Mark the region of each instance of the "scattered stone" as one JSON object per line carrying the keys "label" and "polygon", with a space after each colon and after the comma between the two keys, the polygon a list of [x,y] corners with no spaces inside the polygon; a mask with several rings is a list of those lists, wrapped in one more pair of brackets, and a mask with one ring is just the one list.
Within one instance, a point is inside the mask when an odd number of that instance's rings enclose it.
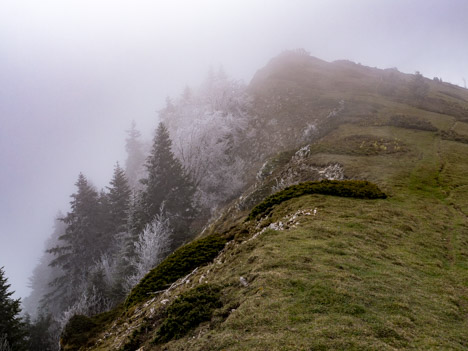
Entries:
{"label": "scattered stone", "polygon": [[244,277],[241,276],[240,279],[240,283],[245,287],[247,287],[249,285],[247,281]]}

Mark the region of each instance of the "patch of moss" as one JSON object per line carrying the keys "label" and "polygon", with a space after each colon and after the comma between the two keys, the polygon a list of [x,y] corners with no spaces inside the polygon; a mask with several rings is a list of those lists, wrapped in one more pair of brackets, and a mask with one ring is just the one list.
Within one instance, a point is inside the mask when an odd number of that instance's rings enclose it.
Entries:
{"label": "patch of moss", "polygon": [[125,303],[125,307],[130,307],[140,302],[145,301],[156,292],[165,289],[178,279],[188,274],[197,267],[212,261],[224,247],[227,241],[225,237],[213,234],[183,246],[171,254],[156,267],[149,272],[133,289],[129,295]]}
{"label": "patch of moss", "polygon": [[253,208],[248,217],[247,220],[251,220],[270,211],[274,206],[290,199],[305,195],[314,194],[331,195],[336,196],[369,199],[385,199],[387,196],[374,184],[368,181],[350,180],[345,180],[341,181],[335,180],[324,180],[318,181],[306,182],[291,186],[268,197],[262,202]]}
{"label": "patch of moss", "polygon": [[153,342],[157,344],[168,342],[173,339],[177,339],[182,337],[201,323],[210,320],[214,310],[223,306],[220,300],[220,288],[209,284],[204,284],[190,290],[175,300],[167,309],[167,317],[160,327]]}

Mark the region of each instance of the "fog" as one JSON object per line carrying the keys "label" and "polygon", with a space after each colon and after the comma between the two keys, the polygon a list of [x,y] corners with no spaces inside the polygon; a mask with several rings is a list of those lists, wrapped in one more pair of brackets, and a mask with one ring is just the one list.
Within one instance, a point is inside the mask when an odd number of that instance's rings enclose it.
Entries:
{"label": "fog", "polygon": [[210,0],[188,1],[47,0],[43,1],[3,0],[0,6],[0,266],[4,266],[10,283],[17,297],[28,295],[27,281],[43,249],[43,241],[52,231],[53,219],[58,210],[66,212],[78,173],[83,172],[100,189],[110,180],[115,162],[125,160],[125,132],[133,119],[146,138],[150,137],[157,121],[157,110],[163,106],[166,96],[178,96],[184,87],[200,83],[210,66],[222,66],[230,76],[249,82],[256,70],[265,65],[269,59],[286,49],[304,48],[313,55],[328,61],[345,59],[380,68],[396,67],[403,72],[421,71],[427,77],[440,77],[445,81],[463,86],[463,78],[468,78],[468,20],[468,3],[464,0],[367,0],[322,0],[218,1]]}

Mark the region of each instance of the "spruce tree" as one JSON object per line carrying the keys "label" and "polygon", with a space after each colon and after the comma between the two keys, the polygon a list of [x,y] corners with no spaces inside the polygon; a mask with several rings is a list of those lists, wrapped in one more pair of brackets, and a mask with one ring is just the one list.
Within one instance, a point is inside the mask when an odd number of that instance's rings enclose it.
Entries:
{"label": "spruce tree", "polygon": [[159,123],[154,139],[151,151],[146,161],[147,177],[141,181],[146,186],[142,193],[142,197],[144,208],[144,223],[149,224],[155,215],[159,214],[163,209],[169,218],[174,231],[175,238],[173,238],[174,246],[180,245],[188,237],[190,224],[193,219],[195,214],[195,210],[193,206],[193,199],[195,188],[192,182],[179,161],[174,155],[171,149],[172,143],[167,129],[163,123]]}
{"label": "spruce tree", "polygon": [[31,277],[30,278],[30,287],[32,290],[29,296],[25,298],[22,302],[25,311],[34,319],[41,313],[51,313],[54,315],[58,315],[59,311],[57,308],[53,294],[54,288],[50,286],[50,283],[63,274],[59,267],[51,267],[50,262],[56,257],[47,251],[50,249],[57,246],[59,242],[58,238],[65,234],[66,226],[62,219],[64,217],[62,213],[58,212],[54,221],[53,232],[45,242],[45,251],[34,269]]}
{"label": "spruce tree", "polygon": [[77,192],[71,195],[72,199],[71,203],[71,212],[68,213],[63,220],[67,226],[65,234],[58,238],[63,244],[47,251],[57,256],[51,263],[52,266],[59,266],[62,270],[64,274],[53,282],[56,287],[55,295],[64,307],[72,303],[81,293],[80,289],[82,285],[86,281],[89,269],[100,256],[107,242],[103,239],[100,205],[98,193],[81,172],[75,184],[77,188]]}
{"label": "spruce tree", "polygon": [[133,264],[135,261],[136,255],[136,249],[135,244],[138,240],[140,230],[144,225],[139,222],[139,218],[141,218],[141,214],[143,213],[141,204],[141,196],[137,196],[137,193],[132,193],[130,197],[129,204],[126,230],[123,235],[119,238],[119,242],[120,246],[117,255],[117,277],[115,285],[112,291],[117,301],[123,299],[129,287],[126,283],[126,279],[135,274],[136,268]]}
{"label": "spruce tree", "polygon": [[108,191],[109,218],[111,223],[112,228],[111,229],[114,234],[122,233],[126,231],[129,212],[131,190],[125,173],[118,163],[117,163],[114,169],[114,174],[109,187],[107,187]]}
{"label": "spruce tree", "polygon": [[10,296],[15,292],[9,290],[10,286],[7,282],[7,278],[5,276],[4,269],[2,266],[0,269],[0,347],[4,347],[5,349],[18,350],[26,350],[26,333],[25,324],[19,315],[21,311],[20,304],[20,299],[14,299]]}
{"label": "spruce tree", "polygon": [[28,334],[29,338],[28,343],[28,351],[54,351],[58,350],[58,340],[55,339],[54,334],[54,329],[57,328],[57,322],[54,322],[52,315],[46,315],[40,314],[34,322],[27,323],[28,327]]}
{"label": "spruce tree", "polygon": [[116,262],[117,268],[117,273],[113,286],[109,286],[104,294],[109,297],[112,301],[121,301],[123,290],[122,283],[126,275],[130,274],[132,268],[128,266],[128,256],[133,254],[130,252],[126,252],[129,246],[134,246],[133,241],[129,242],[129,222],[131,219],[131,199],[132,193],[124,171],[117,162],[114,171],[113,177],[108,187],[107,200],[108,211],[107,216],[108,221],[107,232],[109,237],[108,241],[112,243],[107,252],[107,255],[112,262]]}

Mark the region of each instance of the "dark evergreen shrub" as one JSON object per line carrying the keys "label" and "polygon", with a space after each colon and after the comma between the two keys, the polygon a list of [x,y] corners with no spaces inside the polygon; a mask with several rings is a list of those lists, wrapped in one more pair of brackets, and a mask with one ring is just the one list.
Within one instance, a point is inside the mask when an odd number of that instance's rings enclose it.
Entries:
{"label": "dark evergreen shrub", "polygon": [[139,302],[146,300],[156,292],[167,288],[178,279],[188,274],[197,267],[201,265],[206,264],[212,261],[224,247],[227,240],[219,235],[210,235],[183,246],[170,255],[157,266],[153,269],[141,280],[139,284],[134,287],[126,301],[126,307],[130,307]]}
{"label": "dark evergreen shrub", "polygon": [[167,316],[157,332],[154,341],[157,344],[180,338],[187,334],[190,330],[195,328],[201,323],[210,320],[214,310],[223,306],[220,300],[220,288],[207,284],[203,284],[186,292],[174,301],[167,309]]}
{"label": "dark evergreen shrub", "polygon": [[97,324],[90,318],[86,316],[82,315],[75,315],[69,320],[64,329],[61,336],[61,343],[64,350],[78,350],[82,346],[86,344],[88,340],[90,335],[93,331]]}
{"label": "dark evergreen shrub", "polygon": [[367,181],[353,180],[345,180],[341,181],[335,180],[325,180],[321,181],[316,181],[306,182],[288,187],[268,197],[262,202],[253,208],[248,217],[247,220],[251,220],[270,211],[274,206],[290,199],[301,196],[311,194],[317,194],[359,198],[368,199],[383,199],[387,197],[376,185]]}

